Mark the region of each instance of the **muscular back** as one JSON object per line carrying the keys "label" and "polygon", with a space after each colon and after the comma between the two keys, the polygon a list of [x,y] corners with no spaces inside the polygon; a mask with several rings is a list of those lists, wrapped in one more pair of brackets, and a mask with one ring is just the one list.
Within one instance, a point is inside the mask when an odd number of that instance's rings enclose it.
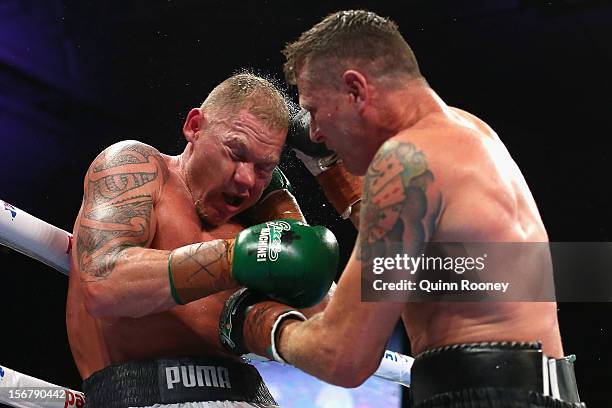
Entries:
{"label": "muscular back", "polygon": [[[105,150],[92,164],[85,178],[83,203],[74,227],[76,249],[73,253],[67,307],[67,325],[70,344],[78,368],[83,378],[111,364],[137,359],[191,355],[221,354],[223,350],[217,339],[218,313],[231,290],[212,295],[184,306],[179,306],[141,316],[137,310],[117,318],[112,312],[112,301],[106,302],[100,293],[115,293],[115,297],[142,303],[155,310],[155,302],[170,298],[165,267],[168,251],[184,245],[234,237],[243,227],[235,222],[214,228],[203,228],[187,190],[176,174],[171,158],[160,154],[157,149],[134,141],[120,143]],[[91,298],[101,298],[102,301],[91,302]]]}
{"label": "muscular back", "polygon": [[[435,187],[430,191],[424,233],[429,241],[438,242],[547,242],[548,238],[533,197],[518,167],[497,135],[482,121],[466,112],[455,109],[448,109],[443,112],[430,115],[408,131],[399,134],[395,139],[399,142],[411,143],[424,152],[429,168],[433,175]],[[403,317],[415,353],[443,345],[481,341],[542,341],[546,354],[560,357],[563,353],[560,340],[555,304],[544,302],[425,302],[407,304]],[[507,270],[520,275],[526,285],[538,281],[543,273],[550,273],[551,263],[550,256],[534,249],[534,262],[527,263],[508,257],[503,262]]]}

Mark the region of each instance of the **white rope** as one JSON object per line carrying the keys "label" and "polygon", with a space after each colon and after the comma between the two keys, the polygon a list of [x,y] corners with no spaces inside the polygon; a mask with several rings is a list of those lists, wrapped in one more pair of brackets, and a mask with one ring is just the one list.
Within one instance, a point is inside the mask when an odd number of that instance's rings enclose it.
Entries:
{"label": "white rope", "polygon": [[4,366],[0,366],[0,403],[19,408],[51,408],[60,407],[64,408],[73,407],[80,408],[84,407],[85,397],[83,393],[64,387],[59,386],[21,373]]}
{"label": "white rope", "polygon": [[[70,267],[70,255],[72,239],[72,235],[65,231],[41,220],[5,202],[0,199],[0,243],[53,267],[68,276]],[[407,386],[410,386],[410,371],[414,358],[387,350],[384,354],[379,367],[373,375],[377,377]]]}
{"label": "white rope", "polygon": [[67,275],[69,274],[70,264],[70,256],[72,235],[65,231],[41,220],[19,209],[4,201],[0,200],[0,243],[50,266]]}

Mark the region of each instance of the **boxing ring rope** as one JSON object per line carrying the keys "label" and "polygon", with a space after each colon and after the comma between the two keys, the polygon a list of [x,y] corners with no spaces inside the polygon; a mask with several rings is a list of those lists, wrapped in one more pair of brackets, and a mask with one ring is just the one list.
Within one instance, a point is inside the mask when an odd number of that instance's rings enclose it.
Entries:
{"label": "boxing ring rope", "polygon": [[0,403],[20,408],[50,408],[61,407],[65,408],[72,407],[80,408],[84,407],[85,401],[84,393],[56,385],[31,376],[29,376],[6,367],[0,365]]}
{"label": "boxing ring rope", "polygon": [[[69,275],[70,267],[70,254],[72,247],[72,234],[35,217],[0,199],[0,243],[54,268],[65,275]],[[84,395],[80,392],[58,386],[30,376],[17,372],[6,367],[0,366],[0,402],[15,407],[25,407],[29,408],[44,407],[64,407],[83,406]],[[410,386],[410,372],[414,359],[409,356],[387,350],[384,354],[379,367],[373,376],[405,386]],[[48,401],[43,405],[21,399],[11,398],[9,390],[39,388],[64,390],[65,399],[55,405],[50,405]]]}
{"label": "boxing ring rope", "polygon": [[15,207],[0,199],[0,210],[2,214],[0,218],[0,243],[50,266],[66,275],[69,275],[72,234],[43,221]]}

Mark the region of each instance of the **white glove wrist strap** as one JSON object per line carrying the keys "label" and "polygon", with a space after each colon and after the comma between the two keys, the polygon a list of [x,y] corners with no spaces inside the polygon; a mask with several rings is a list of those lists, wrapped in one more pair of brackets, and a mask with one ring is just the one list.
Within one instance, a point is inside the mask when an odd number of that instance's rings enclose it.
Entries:
{"label": "white glove wrist strap", "polygon": [[305,315],[300,312],[296,310],[292,310],[278,316],[273,325],[271,332],[271,353],[274,360],[278,362],[284,364],[288,363],[282,358],[277,349],[276,336],[277,329],[279,328],[281,322],[285,319],[290,317],[296,319],[300,320],[305,321],[306,319]]}

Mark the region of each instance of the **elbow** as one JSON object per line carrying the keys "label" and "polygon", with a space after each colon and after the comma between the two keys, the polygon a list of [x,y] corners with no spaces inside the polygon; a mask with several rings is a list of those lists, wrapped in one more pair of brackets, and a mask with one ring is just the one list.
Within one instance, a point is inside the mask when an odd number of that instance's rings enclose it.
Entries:
{"label": "elbow", "polygon": [[125,301],[128,294],[121,291],[120,286],[112,281],[105,280],[103,281],[83,282],[82,290],[83,294],[83,300],[86,311],[94,318],[115,318],[119,317],[136,318],[141,318],[149,313]]}
{"label": "elbow", "polygon": [[86,282],[85,280],[82,285],[83,301],[86,310],[93,318],[104,318],[121,317],[138,318],[145,315],[140,308],[129,307],[125,301],[128,294],[120,288],[123,286],[111,279],[92,281]]}
{"label": "elbow", "polygon": [[113,296],[110,289],[105,283],[98,281],[92,282],[83,282],[83,299],[85,308],[91,316],[96,318],[113,317],[113,303],[114,305]]}
{"label": "elbow", "polygon": [[347,388],[356,388],[365,382],[375,371],[378,366],[379,362],[374,360],[371,355],[367,355],[362,351],[357,353],[353,353],[345,348],[335,350],[332,354],[332,360],[327,366],[326,381],[335,385]]}

